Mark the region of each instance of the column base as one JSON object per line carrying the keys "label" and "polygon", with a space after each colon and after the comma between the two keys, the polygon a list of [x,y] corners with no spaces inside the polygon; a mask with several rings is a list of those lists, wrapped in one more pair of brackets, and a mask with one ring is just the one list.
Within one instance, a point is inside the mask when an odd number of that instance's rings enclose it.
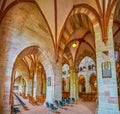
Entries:
{"label": "column base", "polygon": [[102,109],[98,109],[96,113],[97,114],[120,114],[120,111],[116,110],[110,110]]}

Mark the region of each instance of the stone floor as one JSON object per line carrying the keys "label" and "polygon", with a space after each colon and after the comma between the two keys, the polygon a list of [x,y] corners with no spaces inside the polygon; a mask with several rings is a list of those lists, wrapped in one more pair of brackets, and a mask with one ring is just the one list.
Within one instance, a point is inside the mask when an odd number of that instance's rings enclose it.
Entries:
{"label": "stone floor", "polygon": [[[66,106],[67,110],[59,108],[58,109],[58,113],[56,114],[95,114],[97,104],[94,102],[87,102],[80,100],[76,103],[78,104],[74,104],[71,106]],[[27,99],[24,99],[20,97],[24,102],[26,105],[28,109],[26,111],[23,107],[19,106],[20,112],[16,114],[54,114],[54,113],[50,111],[46,108],[47,107],[41,104],[37,106],[38,105],[33,106],[33,105],[29,103]],[[18,104],[17,100],[15,100],[15,103]]]}

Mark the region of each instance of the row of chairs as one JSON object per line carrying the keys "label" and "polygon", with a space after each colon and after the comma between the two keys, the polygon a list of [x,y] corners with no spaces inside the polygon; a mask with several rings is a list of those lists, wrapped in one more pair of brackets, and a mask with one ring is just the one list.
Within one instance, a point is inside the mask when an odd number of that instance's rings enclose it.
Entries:
{"label": "row of chairs", "polygon": [[[76,101],[75,98],[62,98],[62,100],[61,101],[55,100],[55,101],[53,105],[52,103],[48,103],[48,102],[46,102],[46,107],[49,108],[51,111],[53,111],[53,112],[59,112],[57,111],[58,108],[61,108],[67,110],[67,108],[65,106],[72,106],[71,104],[73,104],[76,103]],[[55,104],[55,105],[54,105]]]}
{"label": "row of chairs", "polygon": [[54,104],[46,102],[46,107],[49,109],[51,109],[49,110],[57,113],[57,109],[58,109]]}

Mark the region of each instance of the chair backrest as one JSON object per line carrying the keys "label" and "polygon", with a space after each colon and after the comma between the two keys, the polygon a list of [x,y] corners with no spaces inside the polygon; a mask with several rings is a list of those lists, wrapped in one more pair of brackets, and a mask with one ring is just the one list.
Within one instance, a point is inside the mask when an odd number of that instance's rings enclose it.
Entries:
{"label": "chair backrest", "polygon": [[71,102],[67,99],[66,98],[66,103],[70,103]]}
{"label": "chair backrest", "polygon": [[59,104],[61,106],[65,106],[64,102],[62,101],[60,101]]}
{"label": "chair backrest", "polygon": [[50,107],[52,110],[56,110],[59,109],[52,104],[50,104]]}
{"label": "chair backrest", "polygon": [[57,100],[56,101],[55,99],[55,103],[58,107],[59,103]]}
{"label": "chair backrest", "polygon": [[62,101],[65,102],[67,100],[63,98]]}
{"label": "chair backrest", "polygon": [[51,107],[50,106],[48,102],[46,102],[46,103],[47,108]]}
{"label": "chair backrest", "polygon": [[53,111],[55,108],[53,104],[50,104],[50,107]]}
{"label": "chair backrest", "polygon": [[72,98],[72,101],[75,101],[75,98]]}

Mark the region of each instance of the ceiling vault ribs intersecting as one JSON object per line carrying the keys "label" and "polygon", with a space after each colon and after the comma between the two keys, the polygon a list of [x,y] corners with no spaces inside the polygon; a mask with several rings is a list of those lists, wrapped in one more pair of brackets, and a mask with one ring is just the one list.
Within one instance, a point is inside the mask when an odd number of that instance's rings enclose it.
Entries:
{"label": "ceiling vault ribs intersecting", "polygon": [[[79,29],[80,26],[82,26],[86,27],[86,29],[90,30],[93,35],[94,35],[93,23],[95,24],[98,23],[101,25],[99,15],[95,9],[90,6],[86,4],[76,4],[78,5],[74,5],[72,10],[70,12],[67,18],[66,19],[66,20],[61,31],[60,36],[58,42],[58,48],[59,52],[58,57],[58,61],[61,58],[64,51],[64,49],[66,46],[66,44],[68,41],[73,32],[77,29]],[[90,18],[86,16],[89,14],[92,13],[92,16],[93,14],[96,20],[92,19],[93,20],[87,19]],[[83,12],[84,10],[87,12],[83,13],[81,9],[83,8]],[[69,23],[69,24],[66,23],[70,22]],[[94,50],[93,48],[92,50]],[[86,17],[88,18],[85,18]],[[89,20],[91,21],[88,21]],[[90,28],[91,27],[93,28]]]}
{"label": "ceiling vault ribs intersecting", "polygon": [[96,0],[97,8],[98,6],[99,15],[101,20],[100,20],[102,32],[102,35],[103,41],[105,44],[106,46],[108,39],[108,26],[110,18],[110,14],[111,16],[112,14],[111,15],[113,7],[117,4],[117,0],[109,0],[108,4],[107,1],[108,0]]}
{"label": "ceiling vault ribs intersecting", "polygon": [[88,31],[79,39],[78,37],[79,44],[76,52],[75,57],[76,58],[80,47],[83,42],[87,44],[92,50],[95,55],[95,50],[91,45],[90,43],[85,40],[85,37],[92,32]]}
{"label": "ceiling vault ribs intersecting", "polygon": [[26,59],[27,58],[23,58],[21,59],[26,65],[27,66],[29,67],[29,65]]}
{"label": "ceiling vault ribs intersecting", "polygon": [[29,65],[26,59],[24,58],[20,60],[22,60],[23,61],[27,68],[30,74],[30,70]]}
{"label": "ceiling vault ribs intersecting", "polygon": [[32,55],[28,55],[28,56],[32,62],[32,63],[35,67],[34,57],[33,59]]}
{"label": "ceiling vault ribs intersecting", "polygon": [[[61,53],[59,53],[58,58],[61,57],[62,57],[62,52],[64,52],[64,48],[66,47],[67,43],[70,43],[67,41],[71,41],[70,38],[74,31],[80,28],[81,27],[82,27],[91,32],[91,33],[94,37],[94,32],[92,22],[94,22],[90,20],[88,16],[87,18],[87,14],[81,13],[82,10],[80,9],[76,10],[78,8],[81,6],[83,7],[85,4],[81,4],[83,5],[78,5],[74,6],[71,12],[70,13],[72,14],[68,15],[66,22],[63,27],[62,32],[60,35],[61,35],[61,38],[59,40],[61,39],[61,41],[59,45],[60,45],[59,48],[59,49]],[[98,17],[100,17],[99,16],[96,11],[93,9],[92,10],[91,10],[91,7],[89,6],[84,8],[88,9],[89,8],[89,10],[87,10],[88,15],[89,13],[93,10],[94,11],[93,14],[94,14],[96,18],[98,18],[99,22],[100,21]],[[93,51],[94,52],[95,52],[94,48],[86,41],[84,41]],[[73,13],[74,11],[75,10],[75,13]],[[96,12],[95,15],[94,13],[95,12]],[[77,10],[77,14],[76,12]]]}
{"label": "ceiling vault ribs intersecting", "polygon": [[[106,43],[108,39],[107,33],[108,25],[110,17],[110,15],[111,11],[116,4],[118,0],[109,0],[109,2],[106,1],[108,0],[101,0],[102,4],[100,4],[100,0],[96,0],[96,3],[98,7],[99,14],[96,14],[98,13],[94,10],[95,9],[89,6],[90,5],[82,4],[78,4],[80,5],[78,6],[84,6],[90,9],[95,14],[97,19],[98,19],[102,29],[103,33],[103,41]],[[73,28],[71,29],[66,26],[62,28],[64,29],[61,34],[63,35],[62,36],[61,38],[59,37],[62,42],[63,43],[63,47],[61,48],[63,48],[66,46],[64,45],[67,40],[67,37],[71,35],[71,31],[72,31],[78,28],[82,25],[81,20],[82,22],[82,18],[78,18],[82,16],[81,15],[80,14],[76,15],[73,15],[72,19],[70,21],[70,26]],[[39,7],[37,3],[35,0],[14,0],[11,4],[7,6],[5,10],[4,7],[6,6],[7,0],[2,0],[1,3],[2,4],[0,10],[0,24],[4,16],[10,8],[11,8],[15,5],[19,3],[25,2],[29,2],[35,4],[36,6],[36,3],[38,8]],[[57,50],[57,25],[58,27],[57,22],[57,0],[54,0],[55,15],[54,19],[55,17],[55,41],[53,40],[53,36],[51,32],[51,30],[50,32],[52,37],[54,47],[55,51],[55,53],[59,50]],[[119,27],[115,32],[114,35],[115,36],[118,32],[120,29]],[[75,7],[76,8],[78,5],[76,5],[72,7],[74,8],[72,9],[70,12],[70,14]],[[87,22],[88,28],[90,28],[89,25],[90,25],[88,20]],[[91,44],[89,44],[89,43],[85,41],[88,45],[92,48]],[[49,29],[50,30],[49,26],[48,22],[47,24]],[[67,22],[68,17],[69,18],[69,14],[66,20]],[[99,15],[102,19],[100,21]],[[62,41],[61,39],[62,37],[63,39]],[[59,44],[60,42],[58,42],[58,46]],[[86,19],[87,21],[87,18],[83,18]],[[57,54],[54,55],[58,56],[57,55]],[[42,27],[41,24],[40,26]],[[64,23],[66,24],[66,22]],[[59,41],[59,38],[58,40]]]}

